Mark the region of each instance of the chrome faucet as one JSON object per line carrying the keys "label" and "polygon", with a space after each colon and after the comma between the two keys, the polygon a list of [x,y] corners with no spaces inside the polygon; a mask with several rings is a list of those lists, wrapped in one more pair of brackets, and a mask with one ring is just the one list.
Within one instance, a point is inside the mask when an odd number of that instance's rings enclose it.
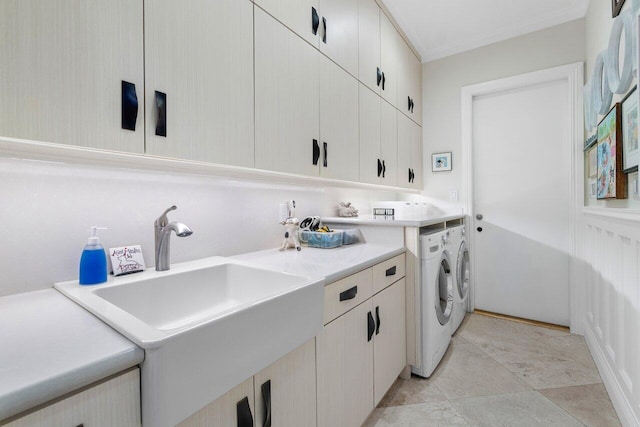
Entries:
{"label": "chrome faucet", "polygon": [[163,214],[155,220],[154,224],[155,238],[155,267],[156,271],[166,271],[170,269],[170,237],[172,230],[179,237],[185,237],[189,236],[193,233],[191,229],[184,224],[176,222],[168,223],[167,215],[169,212],[177,209],[178,208],[174,205],[165,210]]}

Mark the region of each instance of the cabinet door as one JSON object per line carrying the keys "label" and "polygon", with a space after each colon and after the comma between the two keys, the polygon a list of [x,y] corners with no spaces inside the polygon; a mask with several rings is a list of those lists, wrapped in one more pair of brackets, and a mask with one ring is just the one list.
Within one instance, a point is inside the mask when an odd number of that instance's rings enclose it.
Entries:
{"label": "cabinet door", "polygon": [[402,113],[398,113],[398,151],[399,163],[398,182],[400,186],[413,189],[422,189],[423,185],[423,161],[422,134],[422,128]]}
{"label": "cabinet door", "polygon": [[116,426],[129,427],[141,426],[140,407],[140,378],[138,368],[117,377],[50,405],[16,420],[6,425],[8,427],[63,427],[85,425],[85,426],[106,427]]}
{"label": "cabinet door", "polygon": [[[79,3],[73,0],[21,0],[0,2],[0,27],[3,31],[0,52],[0,135],[19,138],[139,153],[144,152],[143,110],[143,0],[100,0]],[[122,129],[122,80],[135,84],[139,109],[135,131]]]}
{"label": "cabinet door", "polygon": [[358,76],[358,37],[359,33],[358,22],[358,4],[359,0],[320,0],[321,30],[321,34],[319,44],[320,50],[354,76]]}
{"label": "cabinet door", "polygon": [[418,59],[405,41],[400,39],[400,45],[398,63],[398,109],[417,123],[421,124],[421,65]]}
{"label": "cabinet door", "polygon": [[[318,36],[321,32],[321,24],[318,4],[318,0],[254,0],[255,4],[259,6],[309,43],[317,47],[318,45]],[[314,16],[313,12],[314,8],[317,16],[317,26],[314,26]],[[314,34],[314,28],[316,28],[316,34]]]}
{"label": "cabinet door", "polygon": [[316,386],[315,353],[315,339],[312,339],[277,361],[254,376],[254,383],[256,400],[255,425],[260,426],[265,425],[265,413],[270,415],[271,425],[281,427],[293,427],[306,426],[311,427],[316,425]]}
{"label": "cabinet door", "polygon": [[376,407],[407,364],[406,351],[405,284],[404,278],[377,294],[373,298],[373,309],[376,320],[376,328],[374,344],[374,403]]}
{"label": "cabinet door", "polygon": [[381,131],[381,142],[380,155],[383,162],[383,169],[384,171],[381,184],[393,186],[397,186],[398,155],[397,110],[390,104],[382,99],[381,104],[381,119],[380,123]]}
{"label": "cabinet door", "polygon": [[255,13],[255,107],[256,121],[255,148],[257,168],[306,175],[318,175],[319,171],[318,164],[314,165],[314,139],[319,151],[319,53],[313,48],[257,7]]}
{"label": "cabinet door", "polygon": [[357,181],[359,176],[358,107],[358,81],[324,56],[320,58],[320,139],[322,150],[322,155],[319,163],[321,176],[329,178],[353,181]]}
{"label": "cabinet door", "polygon": [[399,60],[398,48],[399,48],[401,39],[394,26],[384,13],[380,12],[380,19],[381,47],[381,69],[383,73],[383,80],[381,86],[381,94],[385,100],[397,107],[397,92],[398,68],[397,64]]}
{"label": "cabinet door", "polygon": [[380,10],[375,0],[359,0],[359,73],[358,71],[359,80],[376,93],[380,94],[380,84],[378,81],[378,72],[381,66],[380,55],[381,50],[380,41]]}
{"label": "cabinet door", "polygon": [[246,424],[238,422],[240,417],[245,421],[249,419],[249,415],[253,420],[255,425],[254,396],[254,384],[253,377],[251,377],[183,421],[177,426],[182,427],[235,427],[246,426]]}
{"label": "cabinet door", "polygon": [[371,300],[368,300],[325,326],[323,330],[317,337],[317,359],[318,427],[333,427],[337,426],[356,427],[362,424],[373,409],[373,339],[368,342],[368,317],[372,309]]}
{"label": "cabinet door", "polygon": [[[250,167],[254,166],[253,121],[253,6],[250,2],[234,0],[189,0],[178,2],[167,0],[150,0],[145,2],[145,57],[147,121],[146,136],[146,150],[150,154]],[[157,135],[157,128],[160,118],[155,91],[166,93],[166,137]]]}
{"label": "cabinet door", "polygon": [[359,119],[360,133],[359,137],[360,141],[360,181],[368,183],[377,184],[381,184],[381,176],[382,162],[380,149],[381,131],[381,99],[378,95],[362,84],[359,84]]}

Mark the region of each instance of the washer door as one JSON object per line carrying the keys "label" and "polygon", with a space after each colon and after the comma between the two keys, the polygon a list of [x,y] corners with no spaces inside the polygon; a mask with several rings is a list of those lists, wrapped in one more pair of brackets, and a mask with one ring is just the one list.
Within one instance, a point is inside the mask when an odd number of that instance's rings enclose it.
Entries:
{"label": "washer door", "polygon": [[438,275],[436,280],[435,293],[435,310],[438,320],[441,325],[447,324],[451,316],[453,305],[453,282],[451,264],[446,252],[444,251],[441,258]]}
{"label": "washer door", "polygon": [[470,271],[469,262],[469,256],[468,249],[466,244],[467,243],[463,241],[460,246],[458,254],[457,265],[457,284],[458,294],[461,299],[465,298],[468,292],[469,286]]}

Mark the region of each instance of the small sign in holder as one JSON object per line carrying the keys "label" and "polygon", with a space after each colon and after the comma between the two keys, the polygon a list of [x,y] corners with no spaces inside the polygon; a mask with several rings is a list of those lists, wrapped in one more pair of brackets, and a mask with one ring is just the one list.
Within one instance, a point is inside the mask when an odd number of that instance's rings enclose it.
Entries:
{"label": "small sign in holder", "polygon": [[113,269],[114,276],[138,272],[145,270],[145,264],[141,247],[140,245],[135,245],[131,246],[114,248],[109,248],[109,253]]}

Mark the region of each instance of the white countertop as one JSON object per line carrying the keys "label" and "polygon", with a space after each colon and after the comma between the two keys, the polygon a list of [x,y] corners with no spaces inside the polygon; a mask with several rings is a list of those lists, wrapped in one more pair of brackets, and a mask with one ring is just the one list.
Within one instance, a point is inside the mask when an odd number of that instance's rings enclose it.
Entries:
{"label": "white countertop", "polygon": [[453,214],[445,214],[429,216],[404,216],[396,218],[390,217],[367,215],[361,215],[357,217],[322,217],[322,223],[337,224],[370,225],[409,227],[420,227],[432,225],[458,219],[464,218],[464,214],[459,213]]}
{"label": "white countertop", "polygon": [[53,289],[49,289],[7,296],[0,299],[0,421],[143,362],[144,352],[91,314]]}
{"label": "white countertop", "polygon": [[338,248],[326,249],[303,247],[301,251],[290,249],[283,251],[272,249],[234,256],[233,258],[260,265],[261,267],[314,278],[324,277],[327,284],[343,278],[397,255],[405,252],[405,247],[366,243],[342,246]]}

